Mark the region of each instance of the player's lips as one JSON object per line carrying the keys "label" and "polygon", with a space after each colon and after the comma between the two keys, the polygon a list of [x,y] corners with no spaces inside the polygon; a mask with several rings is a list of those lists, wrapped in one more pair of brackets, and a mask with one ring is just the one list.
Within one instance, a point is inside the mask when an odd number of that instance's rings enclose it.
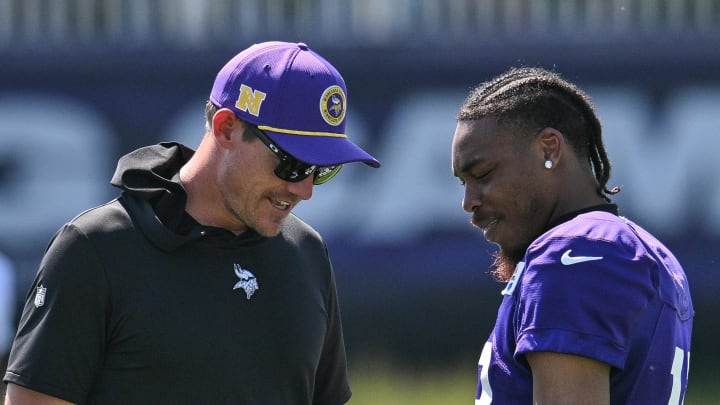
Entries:
{"label": "player's lips", "polygon": [[471,222],[472,225],[481,229],[485,232],[494,227],[498,223],[499,219],[495,217],[480,218],[479,216],[473,215]]}

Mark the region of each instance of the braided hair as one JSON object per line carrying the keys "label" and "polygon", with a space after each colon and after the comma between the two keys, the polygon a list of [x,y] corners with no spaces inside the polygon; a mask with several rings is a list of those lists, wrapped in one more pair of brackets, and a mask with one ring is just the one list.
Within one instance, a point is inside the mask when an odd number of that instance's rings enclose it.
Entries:
{"label": "braided hair", "polygon": [[561,132],[576,153],[587,158],[598,184],[598,194],[610,203],[609,195],[620,192],[618,186],[608,190],[607,183],[610,177],[611,165],[602,141],[601,132],[601,125],[588,95],[575,85],[564,80],[559,74],[540,68],[513,68],[488,82],[485,82],[472,91],[463,104],[457,116],[458,120],[476,120],[486,117],[495,117],[499,125],[512,129],[512,133],[520,134],[524,136],[535,134],[544,128],[551,127]]}

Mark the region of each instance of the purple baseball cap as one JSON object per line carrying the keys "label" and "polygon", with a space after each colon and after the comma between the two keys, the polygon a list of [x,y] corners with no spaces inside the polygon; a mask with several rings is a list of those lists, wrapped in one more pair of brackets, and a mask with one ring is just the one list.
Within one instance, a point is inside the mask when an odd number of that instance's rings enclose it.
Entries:
{"label": "purple baseball cap", "polygon": [[379,161],[349,140],[345,132],[345,116],[347,107],[345,82],[339,72],[326,60],[303,43],[292,43],[272,41],[252,45],[231,59],[217,74],[209,100],[217,106],[230,109],[242,120],[256,125],[286,152],[304,162],[321,166],[330,166],[353,162],[363,162],[373,167],[380,167]]}

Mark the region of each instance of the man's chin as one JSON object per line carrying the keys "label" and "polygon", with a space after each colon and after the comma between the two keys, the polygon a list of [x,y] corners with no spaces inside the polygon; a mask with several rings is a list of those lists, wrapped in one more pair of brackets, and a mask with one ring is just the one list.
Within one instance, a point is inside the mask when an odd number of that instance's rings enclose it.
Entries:
{"label": "man's chin", "polygon": [[281,231],[284,219],[277,221],[269,221],[265,223],[259,224],[257,226],[253,227],[256,232],[261,235],[268,238],[272,238],[278,235]]}

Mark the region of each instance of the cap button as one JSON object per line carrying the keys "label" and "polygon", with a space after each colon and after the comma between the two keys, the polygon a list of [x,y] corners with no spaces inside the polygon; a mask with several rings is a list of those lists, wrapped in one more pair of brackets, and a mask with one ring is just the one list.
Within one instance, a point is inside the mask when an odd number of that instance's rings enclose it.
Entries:
{"label": "cap button", "polygon": [[297,45],[300,49],[305,50],[309,49],[308,48],[308,47],[305,43],[301,42],[297,43]]}

